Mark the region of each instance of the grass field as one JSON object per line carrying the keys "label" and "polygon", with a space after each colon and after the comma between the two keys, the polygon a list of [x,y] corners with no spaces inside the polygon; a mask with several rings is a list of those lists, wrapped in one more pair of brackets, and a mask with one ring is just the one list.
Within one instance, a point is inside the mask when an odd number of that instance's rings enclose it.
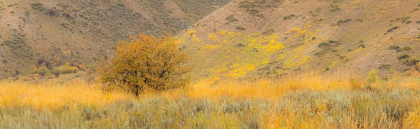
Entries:
{"label": "grass field", "polygon": [[146,92],[137,98],[120,91],[104,92],[101,84],[92,81],[88,82],[77,78],[72,80],[54,79],[38,83],[24,82],[12,82],[8,80],[0,81],[0,128],[416,128],[420,127],[420,92],[419,88],[420,78],[416,77],[393,77],[386,80],[379,80],[372,84],[367,82],[365,77],[351,79],[340,75],[328,77],[311,74],[306,75],[285,77],[281,79],[225,80],[218,78],[203,80],[183,89],[170,90],[160,93]]}

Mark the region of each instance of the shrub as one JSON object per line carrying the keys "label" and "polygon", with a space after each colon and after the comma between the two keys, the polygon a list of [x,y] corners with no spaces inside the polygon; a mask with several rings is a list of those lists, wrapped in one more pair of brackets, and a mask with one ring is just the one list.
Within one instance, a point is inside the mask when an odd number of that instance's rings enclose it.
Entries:
{"label": "shrub", "polygon": [[389,47],[388,46],[388,50],[398,50],[402,47],[399,46],[393,45]]}
{"label": "shrub", "polygon": [[60,72],[59,71],[55,71],[55,69],[53,72],[54,76],[58,78],[60,76]]}
{"label": "shrub", "polygon": [[47,15],[54,16],[59,16],[60,15],[60,11],[56,9],[49,9],[46,13]]}
{"label": "shrub", "polygon": [[284,15],[283,20],[288,20],[293,18],[297,15],[293,14],[291,14],[289,15],[285,16]]}
{"label": "shrub", "polygon": [[101,82],[110,84],[108,86],[116,86],[129,91],[138,96],[140,92],[144,91],[145,89],[149,89],[157,91],[181,87],[185,86],[187,84],[188,80],[185,74],[189,72],[190,68],[186,65],[187,61],[187,56],[176,47],[176,39],[169,35],[160,38],[156,38],[152,36],[148,36],[144,34],[139,34],[140,38],[132,37],[130,41],[123,41],[118,44],[113,58],[106,60],[105,59],[99,63],[98,71],[101,75]]}
{"label": "shrub", "polygon": [[346,23],[352,21],[352,19],[346,19],[344,20],[339,20],[337,23],[337,25],[342,25],[340,24]]}
{"label": "shrub", "polygon": [[271,29],[269,29],[263,32],[262,35],[266,35],[267,36],[271,35],[275,33],[275,31],[272,27]]}
{"label": "shrub", "polygon": [[403,54],[398,57],[399,60],[411,58],[409,57],[412,57],[406,54]]}
{"label": "shrub", "polygon": [[58,71],[59,73],[66,74],[75,73],[80,69],[76,66],[71,65],[69,62],[66,62],[64,65],[56,69],[54,69],[54,71]]}
{"label": "shrub", "polygon": [[378,75],[377,71],[375,70],[371,70],[373,71],[370,71],[367,77],[368,82],[373,83],[375,83],[377,81]]}
{"label": "shrub", "polygon": [[320,48],[323,47],[330,47],[332,45],[326,42],[321,42],[323,43],[318,44],[318,48],[319,46]]}
{"label": "shrub", "polygon": [[341,10],[340,6],[335,4],[331,4],[330,6],[330,10],[331,12],[340,11]]}
{"label": "shrub", "polygon": [[33,3],[32,2],[31,7],[36,10],[43,11],[46,9],[44,8],[42,3]]}
{"label": "shrub", "polygon": [[393,67],[389,64],[384,64],[380,66],[379,69],[384,69],[389,70]]}
{"label": "shrub", "polygon": [[43,65],[44,66],[36,67],[35,68],[33,71],[34,74],[37,74],[41,76],[44,76],[50,73],[50,71],[47,67]]}
{"label": "shrub", "polygon": [[236,27],[237,30],[246,30],[244,27],[240,26]]}
{"label": "shrub", "polygon": [[233,14],[229,15],[225,20],[229,22],[228,23],[234,22],[239,20],[238,19],[237,20]]}
{"label": "shrub", "polygon": [[400,51],[411,51],[412,49],[412,48],[408,46],[401,49],[403,50]]}
{"label": "shrub", "polygon": [[420,61],[420,60],[417,59],[413,57],[413,58],[408,59],[404,61],[404,64],[408,66],[416,66]]}
{"label": "shrub", "polygon": [[399,26],[395,26],[395,27],[388,29],[386,33],[385,34],[392,32],[397,29],[399,28]]}

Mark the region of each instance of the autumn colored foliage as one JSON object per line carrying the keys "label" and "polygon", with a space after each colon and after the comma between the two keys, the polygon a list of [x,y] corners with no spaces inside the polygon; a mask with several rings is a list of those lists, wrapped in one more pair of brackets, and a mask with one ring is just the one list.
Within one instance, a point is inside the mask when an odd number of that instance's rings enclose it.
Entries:
{"label": "autumn colored foliage", "polygon": [[132,36],[130,41],[122,41],[117,45],[116,50],[112,58],[103,60],[99,65],[98,71],[101,75],[101,80],[110,86],[115,86],[123,88],[133,93],[137,96],[145,89],[149,89],[158,91],[186,86],[188,78],[184,75],[190,71],[190,69],[186,64],[188,60],[187,56],[177,48],[176,39],[168,34],[163,37],[157,38],[140,33],[139,38]]}

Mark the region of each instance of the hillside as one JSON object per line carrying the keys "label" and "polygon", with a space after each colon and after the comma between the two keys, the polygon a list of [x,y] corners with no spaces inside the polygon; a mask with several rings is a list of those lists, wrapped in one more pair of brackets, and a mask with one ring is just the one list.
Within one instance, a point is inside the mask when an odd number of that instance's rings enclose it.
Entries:
{"label": "hillside", "polygon": [[235,0],[199,21],[179,36],[186,42],[180,46],[192,55],[192,65],[196,67],[193,72],[194,78],[201,78],[205,77],[217,79],[222,78],[273,77],[312,71],[326,73],[345,71],[353,73],[365,74],[375,68],[384,79],[389,75],[403,72],[413,74],[419,73],[414,67],[420,60],[420,2],[416,0],[384,0],[378,1],[370,0],[257,0]]}
{"label": "hillside", "polygon": [[38,64],[49,64],[49,68],[60,66],[68,62],[79,67],[92,67],[93,62],[111,52],[119,40],[128,39],[130,35],[135,35],[142,33],[160,35],[166,32],[170,32],[175,34],[181,30],[185,29],[200,19],[229,2],[229,0],[119,0],[35,0],[1,0],[0,5],[0,39],[0,78],[6,77],[12,74],[17,70],[24,74],[29,73]]}

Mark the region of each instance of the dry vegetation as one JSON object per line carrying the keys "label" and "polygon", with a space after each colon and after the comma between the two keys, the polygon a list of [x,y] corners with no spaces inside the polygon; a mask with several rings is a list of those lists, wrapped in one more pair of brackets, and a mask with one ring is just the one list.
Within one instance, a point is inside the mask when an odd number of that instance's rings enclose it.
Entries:
{"label": "dry vegetation", "polygon": [[[10,1],[0,2],[0,22],[5,23],[0,29],[11,30],[0,35],[1,78],[14,74],[12,78],[0,80],[0,128],[216,128],[409,128],[420,128],[420,57],[416,56],[420,53],[419,17],[417,0],[392,1],[356,0],[235,0],[223,7],[229,0],[177,0],[155,1],[151,0],[87,1],[82,0],[47,2],[43,0],[36,2],[22,0],[19,4]],[[127,40],[134,33],[142,32],[153,35],[159,35],[165,31],[176,33],[190,25],[192,26],[174,38],[170,36],[161,38],[145,35]],[[217,8],[222,8],[193,25],[196,21]],[[356,69],[356,72],[341,72],[349,69]],[[112,56],[104,56],[115,50]],[[122,41],[114,48],[116,41]],[[190,74],[190,66],[194,67]]]}
{"label": "dry vegetation", "polygon": [[142,94],[138,98],[120,91],[104,92],[102,86],[93,81],[89,83],[79,79],[70,80],[63,83],[63,78],[50,80],[42,83],[34,84],[27,82],[12,82],[5,80],[1,81],[0,98],[0,127],[19,128],[413,128],[420,127],[420,87],[420,77],[401,77],[395,76],[387,80],[380,80],[372,81],[372,76],[376,76],[372,71],[370,77],[356,78],[351,79],[347,74],[336,74],[332,76],[320,76],[316,74],[310,74],[299,76],[290,76],[279,79],[235,80],[222,80],[217,78],[203,80],[183,89],[177,89],[156,93],[148,91]]}

